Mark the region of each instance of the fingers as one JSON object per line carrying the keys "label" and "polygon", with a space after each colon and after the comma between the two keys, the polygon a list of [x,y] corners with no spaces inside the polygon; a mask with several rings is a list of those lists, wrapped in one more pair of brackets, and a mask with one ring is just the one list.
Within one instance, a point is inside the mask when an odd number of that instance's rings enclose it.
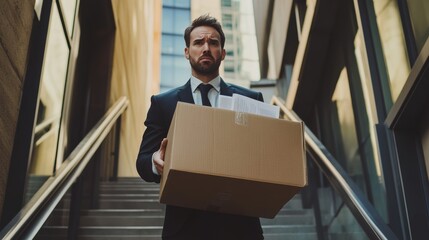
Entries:
{"label": "fingers", "polygon": [[156,169],[160,176],[161,174],[162,176],[164,165],[164,161],[165,153],[167,145],[168,140],[165,138],[164,138],[161,143],[160,148],[155,155],[154,162]]}
{"label": "fingers", "polygon": [[166,138],[164,138],[161,143],[159,151],[160,153],[160,157],[163,161],[164,160],[166,148],[167,147],[168,139]]}
{"label": "fingers", "polygon": [[159,174],[160,175],[162,175],[164,166],[164,162],[163,160],[159,158],[155,158],[154,161],[155,166],[157,171]]}

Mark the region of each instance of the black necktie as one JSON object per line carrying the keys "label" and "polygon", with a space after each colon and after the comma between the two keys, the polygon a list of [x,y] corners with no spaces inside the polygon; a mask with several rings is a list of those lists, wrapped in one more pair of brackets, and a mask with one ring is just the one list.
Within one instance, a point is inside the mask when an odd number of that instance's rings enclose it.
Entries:
{"label": "black necktie", "polygon": [[201,94],[202,100],[202,104],[205,106],[211,106],[208,96],[208,93],[213,86],[210,84],[200,84],[199,87]]}

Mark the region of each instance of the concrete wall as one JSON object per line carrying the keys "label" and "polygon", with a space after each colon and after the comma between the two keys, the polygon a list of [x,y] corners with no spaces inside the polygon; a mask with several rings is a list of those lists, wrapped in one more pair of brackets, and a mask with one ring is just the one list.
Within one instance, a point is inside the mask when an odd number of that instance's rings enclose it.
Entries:
{"label": "concrete wall", "polygon": [[10,162],[19,110],[23,84],[26,71],[29,42],[32,28],[34,13],[34,0],[23,1],[17,0],[2,0],[0,4],[0,106],[0,175],[0,215],[1,215]]}

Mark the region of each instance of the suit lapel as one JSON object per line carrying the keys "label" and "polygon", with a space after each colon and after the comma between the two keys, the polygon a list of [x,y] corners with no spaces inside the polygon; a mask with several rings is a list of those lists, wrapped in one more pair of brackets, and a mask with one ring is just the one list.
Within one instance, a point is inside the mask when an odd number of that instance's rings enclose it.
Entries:
{"label": "suit lapel", "polygon": [[190,103],[194,104],[190,82],[190,80],[188,80],[188,82],[184,85],[182,87],[179,91],[178,94],[178,101],[187,102],[185,103]]}
{"label": "suit lapel", "polygon": [[223,79],[221,79],[220,84],[220,95],[230,96],[234,93],[230,86],[223,81]]}

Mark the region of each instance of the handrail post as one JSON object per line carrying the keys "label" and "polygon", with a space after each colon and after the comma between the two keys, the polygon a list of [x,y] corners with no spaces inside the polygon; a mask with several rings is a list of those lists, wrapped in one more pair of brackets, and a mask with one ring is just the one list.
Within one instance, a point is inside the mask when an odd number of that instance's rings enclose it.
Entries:
{"label": "handrail post", "polygon": [[117,181],[118,179],[118,171],[119,159],[120,141],[121,118],[121,115],[117,120],[115,130],[115,137],[114,153],[114,158],[113,167],[112,178],[111,176],[110,181]]}
{"label": "handrail post", "polygon": [[71,189],[71,197],[69,211],[69,218],[67,234],[67,239],[71,240],[76,239],[77,239],[80,222],[80,214],[82,202],[83,183],[82,176],[79,176],[76,181],[73,185]]}
{"label": "handrail post", "polygon": [[[315,219],[318,240],[325,240],[326,238],[322,220],[322,217],[320,205],[318,191],[318,187],[316,184],[317,177],[317,173],[318,173],[314,166],[312,162],[309,161],[307,167],[308,165],[309,188],[312,199],[313,210]],[[306,159],[310,159],[314,162],[313,157],[311,154],[307,154],[308,158]]]}

